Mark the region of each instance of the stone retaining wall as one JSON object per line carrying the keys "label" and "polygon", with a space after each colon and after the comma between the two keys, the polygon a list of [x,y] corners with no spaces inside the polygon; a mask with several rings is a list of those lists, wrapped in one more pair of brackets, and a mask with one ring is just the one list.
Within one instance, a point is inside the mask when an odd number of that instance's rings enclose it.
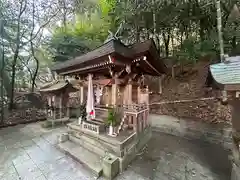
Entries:
{"label": "stone retaining wall", "polygon": [[27,109],[15,110],[11,111],[13,112],[8,112],[4,114],[4,124],[1,125],[1,127],[26,123],[40,121],[40,120],[44,120],[46,119],[46,115],[44,110],[35,108],[25,108]]}
{"label": "stone retaining wall", "polygon": [[229,151],[232,147],[231,126],[223,125],[213,125],[195,121],[180,119],[174,117],[163,115],[155,115],[151,114],[149,117],[151,122],[153,131],[156,131],[183,137],[194,140],[196,139],[205,141],[210,143],[221,144],[225,149],[229,149]]}

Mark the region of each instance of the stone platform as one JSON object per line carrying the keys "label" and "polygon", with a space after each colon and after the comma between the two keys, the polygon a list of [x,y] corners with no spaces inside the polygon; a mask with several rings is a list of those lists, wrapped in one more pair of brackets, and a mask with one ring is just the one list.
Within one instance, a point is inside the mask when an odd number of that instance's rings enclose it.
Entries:
{"label": "stone platform", "polygon": [[[131,130],[122,132],[119,136],[115,137],[111,137],[106,134],[106,132],[97,134],[98,133],[91,132],[83,128],[75,122],[68,124],[69,133],[68,131],[68,141],[59,143],[58,147],[66,153],[71,155],[72,157],[86,165],[89,168],[98,176],[102,174],[108,177],[113,178],[118,173],[123,171],[128,165],[136,156],[136,155],[144,146],[151,138],[151,127],[146,128],[143,132],[137,134]],[[78,154],[81,153],[81,155]]]}

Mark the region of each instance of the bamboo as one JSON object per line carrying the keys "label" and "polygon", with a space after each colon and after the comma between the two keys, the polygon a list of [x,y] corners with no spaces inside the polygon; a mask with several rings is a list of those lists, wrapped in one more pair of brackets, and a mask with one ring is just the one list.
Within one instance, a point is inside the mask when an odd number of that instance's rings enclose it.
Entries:
{"label": "bamboo", "polygon": [[221,11],[220,0],[216,1],[217,17],[217,21],[218,33],[219,39],[220,53],[220,57],[222,63],[224,60],[224,48],[222,34],[222,16],[221,18],[222,14]]}
{"label": "bamboo", "polygon": [[[4,58],[4,48],[3,37],[1,36],[2,49],[2,53],[1,68],[1,74],[2,72],[1,77],[1,123],[5,122],[4,121],[4,77],[3,79],[4,75],[4,65],[5,67]],[[3,30],[3,20],[1,20],[1,26],[0,24],[1,29],[0,32],[4,31]]]}

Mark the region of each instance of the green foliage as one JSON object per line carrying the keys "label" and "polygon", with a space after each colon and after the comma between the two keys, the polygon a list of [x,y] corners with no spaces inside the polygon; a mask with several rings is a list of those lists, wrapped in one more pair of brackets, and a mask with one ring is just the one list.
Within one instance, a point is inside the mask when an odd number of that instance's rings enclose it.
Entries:
{"label": "green foliage", "polygon": [[115,110],[117,109],[112,108],[114,109],[109,109],[108,114],[108,116],[105,122],[105,124],[109,126],[112,125],[114,127],[118,125],[120,121],[119,113]]}
{"label": "green foliage", "polygon": [[217,51],[216,48],[211,40],[206,40],[202,41],[198,40],[194,37],[191,37],[183,41],[181,48],[180,46],[179,52],[178,50],[175,55],[180,62],[185,63],[194,63],[199,59],[202,57],[209,56],[213,57],[216,56]]}
{"label": "green foliage", "polygon": [[68,22],[66,27],[58,27],[54,32],[51,40],[50,47],[54,50],[52,53],[56,61],[64,61],[80,55],[85,53],[90,50],[102,44],[106,39],[108,35],[108,30],[114,29],[117,22],[116,17],[113,12],[114,12],[114,8],[116,4],[115,0],[102,0],[98,3],[100,12],[96,11],[90,13],[86,15],[82,14],[75,15],[75,22]]}
{"label": "green foliage", "polygon": [[55,61],[65,61],[70,58],[75,57],[78,55],[80,55],[89,51],[89,47],[86,44],[83,38],[82,38],[71,33],[65,32],[61,30],[63,28],[59,28],[56,32],[52,38],[50,43],[50,47],[55,51],[52,52]]}
{"label": "green foliage", "polygon": [[99,0],[99,1],[98,3],[103,17],[105,17],[109,15],[111,13],[113,13],[113,11],[116,6],[117,1],[115,0]]}
{"label": "green foliage", "polygon": [[184,41],[181,47],[180,48],[179,53],[178,51],[176,55],[180,61],[196,61],[196,60],[198,57],[198,52],[196,48],[195,49],[196,40],[194,38],[190,38],[185,40]]}

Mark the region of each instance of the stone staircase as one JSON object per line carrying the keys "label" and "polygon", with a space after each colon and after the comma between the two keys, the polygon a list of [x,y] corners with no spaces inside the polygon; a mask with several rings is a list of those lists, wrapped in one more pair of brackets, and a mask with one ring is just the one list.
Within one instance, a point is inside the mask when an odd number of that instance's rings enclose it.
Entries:
{"label": "stone staircase", "polygon": [[136,155],[139,145],[140,140],[136,139],[136,134],[131,132],[125,131],[124,130],[124,120],[126,117],[125,115],[122,119],[117,132],[124,131],[122,134],[116,138],[111,137],[99,130],[96,131],[94,130],[104,126],[104,121],[107,117],[108,113],[108,109],[98,108],[97,107],[96,111],[96,119],[84,122],[80,125],[74,122],[67,124],[68,128],[68,133],[66,133],[60,138],[60,142],[58,145],[59,149],[61,150],[90,169],[97,177],[103,175],[106,177],[114,177],[117,173],[122,172]]}
{"label": "stone staircase", "polygon": [[82,164],[90,170],[98,177],[102,176],[103,171],[102,164],[102,160],[104,157],[105,152],[100,149],[95,145],[93,139],[92,141],[89,135],[89,137],[83,133],[80,133],[83,131],[79,130],[80,127],[76,124],[71,123],[67,125],[69,130],[68,135],[67,141],[59,143],[58,148],[70,156],[74,159]]}
{"label": "stone staircase", "polygon": [[76,160],[82,163],[88,168],[98,177],[102,175],[103,168],[102,167],[102,161],[101,157],[100,157],[94,153],[86,149],[78,144],[71,141],[67,141],[62,143],[61,143],[58,145],[61,150],[72,157]]}
{"label": "stone staircase", "polygon": [[[109,149],[115,149],[115,145],[113,142],[111,145],[111,141],[108,140],[110,139],[102,140],[102,141],[98,138],[94,136],[93,136],[89,133],[81,132],[83,131],[79,130],[79,127],[73,124],[68,124],[68,128],[70,129],[69,134],[69,139],[70,141],[75,143],[96,154],[101,157],[105,156],[108,151],[109,153]],[[108,146],[103,145],[107,142]],[[114,153],[114,151],[111,152]],[[116,155],[118,155],[117,153]]]}
{"label": "stone staircase", "polygon": [[[100,177],[103,173],[103,160],[108,154],[109,156],[109,149],[115,149],[115,145],[110,142],[101,140],[95,136],[88,132],[85,132],[81,127],[76,124],[72,123],[71,123],[67,125],[69,130],[68,135],[68,140],[64,142],[58,144],[58,147],[64,152],[69,155],[77,161],[85,165],[85,167],[89,168],[97,177]],[[116,157],[117,155],[112,154],[111,155],[112,157]],[[107,142],[108,146],[103,145]]]}

